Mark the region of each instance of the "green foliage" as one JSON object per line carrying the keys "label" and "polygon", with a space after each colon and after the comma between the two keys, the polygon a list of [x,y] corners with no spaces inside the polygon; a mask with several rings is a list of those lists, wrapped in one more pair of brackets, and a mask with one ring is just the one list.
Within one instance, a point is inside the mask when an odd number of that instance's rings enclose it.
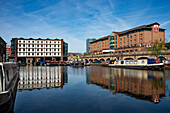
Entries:
{"label": "green foliage", "polygon": [[91,54],[85,53],[84,52],[85,57],[86,55],[90,55]]}
{"label": "green foliage", "polygon": [[166,43],[165,42],[165,46],[169,48],[170,48],[170,42]]}
{"label": "green foliage", "polygon": [[157,39],[156,41],[152,43],[152,47],[148,49],[148,50],[152,52],[148,55],[152,56],[156,56],[154,57],[159,58],[160,54],[161,56],[161,52],[162,50],[166,51],[164,47],[165,45],[165,43],[163,42],[159,43]]}

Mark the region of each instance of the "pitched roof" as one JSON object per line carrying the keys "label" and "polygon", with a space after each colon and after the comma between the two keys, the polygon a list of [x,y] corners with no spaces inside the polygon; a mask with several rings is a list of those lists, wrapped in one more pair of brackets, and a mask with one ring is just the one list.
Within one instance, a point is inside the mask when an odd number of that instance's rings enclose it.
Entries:
{"label": "pitched roof", "polygon": [[[145,25],[144,25],[130,29],[120,32],[116,32],[112,31],[115,33],[119,35],[131,32],[132,31],[143,29],[152,29],[151,26],[156,24],[159,25],[160,25],[160,24],[156,22],[151,24]],[[166,29],[158,28],[164,30]]]}
{"label": "pitched roof", "polygon": [[2,40],[6,45],[7,43],[3,40],[0,36],[0,40]]}
{"label": "pitched roof", "polygon": [[101,41],[108,38],[110,35],[106,36],[105,36],[98,39],[90,43],[94,43],[100,41]]}

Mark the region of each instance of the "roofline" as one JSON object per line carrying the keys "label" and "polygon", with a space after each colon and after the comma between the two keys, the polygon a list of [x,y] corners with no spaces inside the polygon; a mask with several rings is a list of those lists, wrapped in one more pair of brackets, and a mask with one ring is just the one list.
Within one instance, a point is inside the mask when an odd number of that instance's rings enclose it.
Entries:
{"label": "roofline", "polygon": [[[160,24],[156,22],[151,24],[146,25],[142,25],[137,27],[126,30],[119,32],[112,31],[114,32],[111,33],[115,33],[119,35],[127,33],[135,30],[144,29],[152,29],[149,27],[156,24],[160,25]],[[159,29],[165,30],[167,29],[160,28]]]}
{"label": "roofline", "polygon": [[6,43],[4,44],[7,44],[6,41],[5,42],[1,36],[0,39],[4,42]]}
{"label": "roofline", "polygon": [[98,41],[109,37],[111,35],[106,35],[108,36],[104,36],[94,41],[90,42],[91,43],[97,42]]}
{"label": "roofline", "polygon": [[58,38],[53,39],[47,38],[46,39],[38,38],[34,39],[36,38],[24,38],[20,37],[22,38],[14,38],[12,39],[25,40],[63,40],[61,39],[56,39]]}

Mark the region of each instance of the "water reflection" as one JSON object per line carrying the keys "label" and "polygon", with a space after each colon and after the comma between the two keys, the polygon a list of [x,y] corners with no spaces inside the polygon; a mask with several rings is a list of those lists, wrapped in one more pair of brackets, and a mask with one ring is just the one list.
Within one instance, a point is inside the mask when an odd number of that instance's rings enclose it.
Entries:
{"label": "water reflection", "polygon": [[147,100],[155,103],[159,103],[161,97],[165,96],[165,77],[163,72],[161,71],[157,71],[139,70],[125,69],[113,68],[109,69],[109,68],[99,69],[99,67],[90,67],[90,71],[89,73],[90,75],[87,74],[86,80],[87,84],[95,84],[100,86],[103,88],[105,88],[110,89],[113,94],[120,93],[122,93],[128,95],[137,99]]}
{"label": "water reflection", "polygon": [[59,88],[59,87],[63,88],[63,85],[68,82],[67,72],[67,68],[61,67],[51,67],[45,66],[47,67],[37,66],[38,67],[32,66],[30,66],[25,67],[21,67],[20,70],[20,80],[18,85],[18,89],[21,90],[31,90],[35,89],[50,88]]}

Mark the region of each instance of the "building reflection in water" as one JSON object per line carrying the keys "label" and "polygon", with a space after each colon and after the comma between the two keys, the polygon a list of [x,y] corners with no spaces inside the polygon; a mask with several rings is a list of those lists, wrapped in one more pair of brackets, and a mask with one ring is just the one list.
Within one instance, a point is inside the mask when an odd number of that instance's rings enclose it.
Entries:
{"label": "building reflection in water", "polygon": [[68,82],[67,71],[67,67],[56,67],[40,66],[36,66],[38,67],[32,66],[28,66],[26,67],[21,67],[20,70],[20,80],[18,85],[18,89],[21,90],[29,90],[45,88],[59,88],[59,87],[63,88],[63,85]]}
{"label": "building reflection in water", "polygon": [[156,103],[159,103],[162,96],[165,96],[165,77],[163,72],[161,71],[157,71],[139,70],[128,69],[112,68],[102,68],[100,70],[98,66],[97,68],[99,69],[94,69],[97,67],[90,67],[90,75],[88,78],[87,82],[88,84],[90,83],[94,84],[99,85],[103,88],[106,88],[110,90],[114,94],[118,93],[122,93],[128,95],[137,99],[146,100]]}

